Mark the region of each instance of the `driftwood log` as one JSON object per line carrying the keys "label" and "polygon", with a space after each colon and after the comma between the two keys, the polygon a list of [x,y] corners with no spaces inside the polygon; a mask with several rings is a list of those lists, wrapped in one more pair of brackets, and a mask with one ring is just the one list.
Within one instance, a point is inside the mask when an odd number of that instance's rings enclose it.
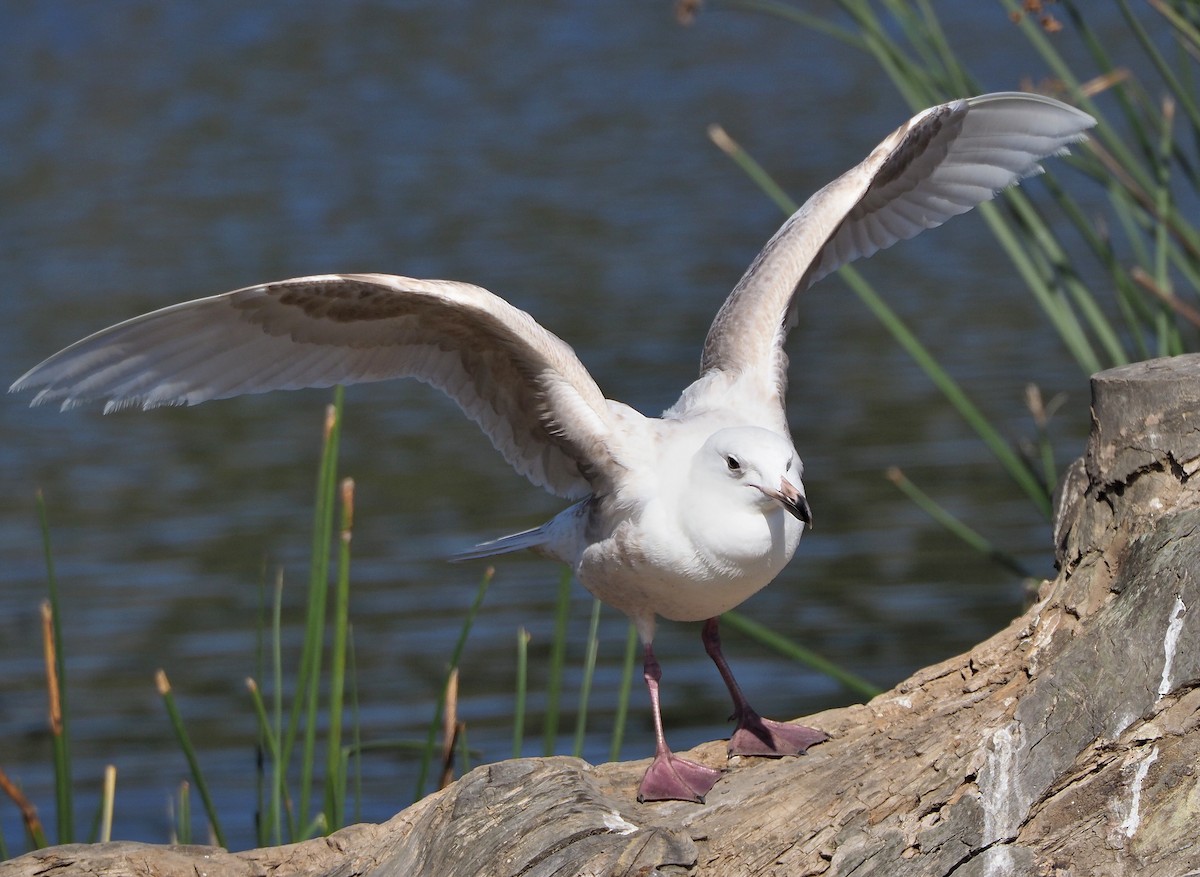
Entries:
{"label": "driftwood log", "polygon": [[[522,759],[484,766],[379,825],[359,825],[301,844],[236,853],[210,848],[119,843],[52,847],[0,864],[0,877],[55,874],[266,875],[467,875],[849,875],[1172,875],[1200,875],[1200,406],[1200,354],[1118,368],[1093,377],[1093,427],[1085,457],[1070,468],[1057,502],[1055,537],[1060,574],[1042,587],[1030,611],[968,653],[926,669],[868,704],[830,711],[805,719],[833,736],[806,757],[780,760],[736,759],[703,806],[683,803],[637,804],[633,791],[646,762],[592,765],[570,758]],[[688,757],[724,766],[724,742],[700,745]]]}

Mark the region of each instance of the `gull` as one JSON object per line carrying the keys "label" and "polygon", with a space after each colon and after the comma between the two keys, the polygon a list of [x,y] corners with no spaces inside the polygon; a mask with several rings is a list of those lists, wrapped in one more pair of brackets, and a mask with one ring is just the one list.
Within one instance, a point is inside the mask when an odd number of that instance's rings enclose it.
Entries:
{"label": "gull", "polygon": [[797,295],[834,270],[967,211],[1040,168],[1041,158],[1064,153],[1096,120],[1052,98],[1022,93],[995,93],[946,103],[920,112],[881,142],[864,161],[813,195],[770,239],[720,308],[704,342],[698,377],[659,418],[605,397],[571,347],[522,311],[477,285],[379,274],[328,274],[267,283],[163,308],[92,334],[45,360],[17,380],[9,390],[37,389],[31,404],[59,402],[62,409],[101,399],[105,410],[192,404],[250,393],[414,377],[448,394],[520,475],[573,504],[541,526],[476,546],[459,557],[478,558],[527,549],[568,564],[587,591],[631,618],[640,636],[656,739],[655,754],[639,786],[639,800],[703,801],[724,771],[674,755],[665,741],[659,698],[661,668],[652,650],[657,618],[702,623],[702,641],[734,700],[728,755],[796,756],[829,737],[819,729],[764,719],[750,706],[722,654],[717,618],[769,584],[790,561],[812,516],[785,413],[788,332],[797,322]]}

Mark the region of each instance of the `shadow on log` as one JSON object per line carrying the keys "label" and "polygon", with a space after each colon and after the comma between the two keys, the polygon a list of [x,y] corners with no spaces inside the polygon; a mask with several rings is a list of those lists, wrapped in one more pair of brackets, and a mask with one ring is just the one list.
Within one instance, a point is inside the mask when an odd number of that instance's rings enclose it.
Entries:
{"label": "shadow on log", "polygon": [[[236,853],[205,847],[169,847],[129,843],[54,847],[0,864],[0,877],[50,874],[381,875],[409,876],[694,874],[713,875],[956,875],[1200,875],[1200,489],[1200,354],[1113,369],[1093,377],[1093,427],[1085,457],[1070,468],[1056,506],[1055,539],[1060,575],[1042,586],[1036,604],[1010,626],[965,654],[924,670],[868,704],[833,710],[805,719],[833,736],[805,757],[784,760],[734,759],[705,804],[637,804],[633,793],[646,762],[591,765],[571,758],[524,759],[484,766],[380,825],[359,825],[301,844]],[[716,766],[726,766],[723,740],[699,746],[688,757]]]}

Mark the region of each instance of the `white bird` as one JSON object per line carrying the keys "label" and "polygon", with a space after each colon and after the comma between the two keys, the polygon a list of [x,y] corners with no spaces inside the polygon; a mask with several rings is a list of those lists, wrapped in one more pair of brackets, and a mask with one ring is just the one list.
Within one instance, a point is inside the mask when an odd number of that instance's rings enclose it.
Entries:
{"label": "white bird", "polygon": [[886,138],[863,162],[815,194],[771,238],[721,307],[705,339],[699,377],[660,418],[649,417],[605,397],[570,347],[527,315],[486,290],[466,283],[375,274],[320,275],[269,283],[167,307],[102,330],[53,355],[18,379],[10,390],[37,389],[31,404],[59,401],[63,410],[93,400],[106,400],[105,412],[128,406],[188,405],[247,393],[413,377],[447,392],[511,465],[534,484],[575,503],[538,528],[482,544],[463,556],[475,558],[527,548],[569,564],[588,591],[633,619],[642,640],[657,748],[638,790],[641,800],[703,800],[722,772],[675,756],[664,740],[658,694],[661,671],[652,647],[657,617],[704,622],[703,639],[735,702],[729,754],[797,755],[828,737],[819,730],[763,719],[750,707],[725,662],[718,637],[718,617],[770,583],[789,561],[811,516],[785,415],[786,335],[795,322],[797,294],[835,269],[963,213],[1040,168],[1039,159],[1064,151],[1096,122],[1088,115],[1052,99],[1030,94],[998,92],[924,110]]}

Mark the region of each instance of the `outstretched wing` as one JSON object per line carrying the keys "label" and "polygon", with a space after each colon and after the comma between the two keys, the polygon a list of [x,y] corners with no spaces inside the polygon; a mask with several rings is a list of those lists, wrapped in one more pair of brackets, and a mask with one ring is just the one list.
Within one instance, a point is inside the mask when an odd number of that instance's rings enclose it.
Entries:
{"label": "outstretched wing", "polygon": [[1041,171],[1039,159],[1066,151],[1068,144],[1081,140],[1096,121],[1088,114],[1045,96],[1021,93],[995,93],[944,104],[921,112],[885,139],[866,160],[813,195],[770,239],[722,306],[706,338],[701,371],[756,372],[780,388],[785,385],[783,343],[794,322],[797,294],[843,264],[872,254],[967,211],[1023,178]]}
{"label": "outstretched wing", "polygon": [[57,353],[19,378],[9,390],[37,389],[31,404],[59,402],[64,409],[94,400],[104,400],[106,412],[129,406],[193,405],[208,400],[261,392],[412,377],[443,390],[479,425],[510,464],[533,483],[568,499],[584,497],[612,473],[613,410],[571,348],[525,313],[482,288],[463,283],[372,274],[314,276],[261,285],[167,307],[102,330]]}

